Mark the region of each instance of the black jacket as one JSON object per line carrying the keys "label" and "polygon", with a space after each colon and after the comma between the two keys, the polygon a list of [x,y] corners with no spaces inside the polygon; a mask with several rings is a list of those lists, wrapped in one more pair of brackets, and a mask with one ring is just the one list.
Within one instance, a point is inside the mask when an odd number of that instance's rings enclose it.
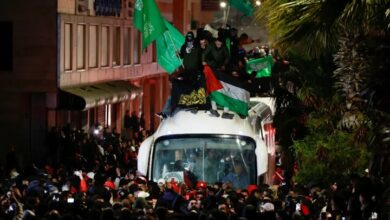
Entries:
{"label": "black jacket", "polygon": [[215,68],[220,68],[221,66],[225,66],[229,63],[230,57],[227,47],[223,45],[219,48],[218,49],[214,43],[211,43],[206,49],[202,55],[202,62],[206,62],[210,67]]}

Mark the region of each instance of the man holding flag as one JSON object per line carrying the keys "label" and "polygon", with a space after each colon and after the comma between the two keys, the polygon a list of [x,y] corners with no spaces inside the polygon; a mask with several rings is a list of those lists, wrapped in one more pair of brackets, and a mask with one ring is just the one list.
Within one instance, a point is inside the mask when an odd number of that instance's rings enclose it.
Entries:
{"label": "man holding flag", "polygon": [[183,68],[180,78],[173,81],[172,96],[172,102],[173,108],[177,105],[181,107],[189,108],[206,108],[206,93],[204,87],[204,78],[202,72],[203,68],[201,60],[202,51],[198,43],[195,42],[195,37],[192,31],[189,31],[186,35],[184,44],[180,48],[179,56],[183,59]]}
{"label": "man holding flag", "polygon": [[183,77],[189,80],[196,80],[199,74],[202,70],[202,65],[201,58],[202,52],[199,46],[195,41],[195,37],[193,32],[191,31],[187,33],[185,38],[185,42],[181,47],[179,55],[183,59],[183,63],[184,67]]}
{"label": "man holding flag", "polygon": [[172,84],[172,94],[170,100],[169,110],[171,114],[178,105],[185,107],[204,107],[206,100],[202,70],[201,59],[201,51],[198,45],[195,45],[195,36],[190,32],[186,37],[186,41],[181,33],[162,17],[154,0],[135,0],[134,26],[142,33],[142,48],[144,49],[156,39],[157,61],[161,67],[165,69],[170,74],[174,73],[181,65],[183,68],[179,77],[173,79]]}
{"label": "man holding flag", "polygon": [[[184,67],[185,76],[197,75],[198,71],[202,71],[201,65],[198,70],[188,69],[196,74],[186,72],[186,68],[193,65],[197,66],[197,61],[186,58],[193,50],[199,49],[198,45],[190,44],[184,44],[184,38],[180,32],[176,30],[173,26],[162,17],[158,8],[154,0],[135,0],[134,25],[142,34],[142,48],[144,49],[156,39],[157,57],[158,62],[170,75],[180,66]],[[173,83],[170,112],[174,112],[176,104],[187,107],[196,106],[206,107],[206,93],[203,87],[202,81],[202,77],[189,78],[190,80],[183,81],[184,77],[179,77],[180,79],[175,79]],[[221,88],[211,94],[211,99],[216,101],[221,107],[227,107],[243,116],[247,116],[248,102],[248,92],[241,90],[239,85],[232,85],[237,80],[222,80],[223,89]],[[185,60],[185,66],[176,53],[181,46],[183,46],[181,52],[182,56]],[[195,56],[199,57],[200,53]]]}

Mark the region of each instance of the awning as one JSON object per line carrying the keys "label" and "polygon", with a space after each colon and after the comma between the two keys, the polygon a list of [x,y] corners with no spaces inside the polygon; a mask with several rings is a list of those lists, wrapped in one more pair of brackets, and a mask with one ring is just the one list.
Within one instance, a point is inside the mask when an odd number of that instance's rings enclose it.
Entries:
{"label": "awning", "polygon": [[70,87],[61,88],[61,90],[59,93],[59,97],[58,108],[63,109],[70,109],[79,110],[86,109],[106,104],[111,104],[127,100],[128,99],[133,99],[143,91],[140,88],[133,85],[126,81],[111,81],[111,82],[89,85],[86,86]]}

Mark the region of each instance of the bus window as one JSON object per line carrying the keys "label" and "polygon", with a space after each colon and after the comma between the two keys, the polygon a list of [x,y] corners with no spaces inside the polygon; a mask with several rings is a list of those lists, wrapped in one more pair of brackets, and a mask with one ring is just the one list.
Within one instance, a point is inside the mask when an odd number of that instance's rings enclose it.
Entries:
{"label": "bus window", "polygon": [[216,182],[230,182],[236,188],[242,188],[246,185],[256,183],[256,167],[255,144],[253,139],[246,137],[234,136],[200,135],[196,137],[182,135],[184,136],[165,137],[156,141],[155,144],[153,156],[152,177],[154,181],[163,178],[168,181],[185,182],[190,186],[196,184],[196,181],[203,181],[212,184]]}

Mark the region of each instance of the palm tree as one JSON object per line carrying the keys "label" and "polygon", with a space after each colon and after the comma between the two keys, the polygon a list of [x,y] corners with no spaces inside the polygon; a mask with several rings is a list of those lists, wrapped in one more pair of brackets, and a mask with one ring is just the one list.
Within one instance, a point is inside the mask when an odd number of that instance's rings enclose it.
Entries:
{"label": "palm tree", "polygon": [[[301,105],[294,107],[301,109],[303,104],[305,110],[303,114],[307,117],[306,125],[310,124],[313,128],[317,125],[338,125],[337,127],[331,126],[325,126],[322,128],[332,128],[322,134],[332,136],[332,131],[347,131],[360,142],[355,144],[362,147],[362,143],[376,143],[368,141],[370,131],[381,130],[389,120],[382,120],[388,118],[388,112],[384,108],[379,109],[378,94],[374,91],[386,91],[383,86],[383,82],[388,82],[385,72],[388,68],[389,63],[383,54],[377,52],[389,47],[389,17],[385,17],[386,9],[390,9],[390,0],[348,0],[344,1],[330,0],[269,0],[264,2],[255,17],[259,22],[264,21],[269,29],[270,37],[274,46],[282,49],[284,55],[299,54],[302,58],[293,57],[289,58],[294,62],[298,60],[307,60],[313,65],[317,65],[317,68],[310,68],[306,65],[298,65],[299,73],[299,88],[293,96],[298,97]],[[314,75],[323,78],[333,77],[332,83],[318,84]],[[275,98],[280,99],[277,103],[290,103],[283,99],[292,99],[289,94],[279,93],[283,95]],[[275,123],[282,123],[279,127],[283,127],[282,120],[276,120]],[[289,106],[290,111],[296,111],[293,106]],[[277,112],[277,114],[285,114],[286,110]],[[316,129],[309,130],[313,136]],[[312,114],[319,110],[321,114]],[[284,116],[276,115],[276,119]]]}
{"label": "palm tree", "polygon": [[287,52],[293,50],[299,50],[304,55],[315,58],[332,55],[338,49],[338,39],[341,28],[358,28],[369,29],[378,26],[382,26],[384,22],[384,14],[390,3],[385,0],[347,0],[343,1],[333,0],[271,0],[267,0],[262,4],[260,9],[256,14],[256,20],[260,22],[265,22],[270,32],[271,38],[275,46]]}
{"label": "palm tree", "polygon": [[343,114],[340,125],[347,129],[356,129],[368,120],[362,112],[365,106],[364,100],[361,95],[363,90],[368,88],[366,84],[369,70],[369,65],[367,57],[367,49],[364,44],[363,36],[355,31],[348,32],[343,30],[343,34],[339,38],[339,50],[334,56],[334,61],[337,67],[333,74],[334,78],[336,79],[335,86],[345,97],[345,103],[347,110]]}

